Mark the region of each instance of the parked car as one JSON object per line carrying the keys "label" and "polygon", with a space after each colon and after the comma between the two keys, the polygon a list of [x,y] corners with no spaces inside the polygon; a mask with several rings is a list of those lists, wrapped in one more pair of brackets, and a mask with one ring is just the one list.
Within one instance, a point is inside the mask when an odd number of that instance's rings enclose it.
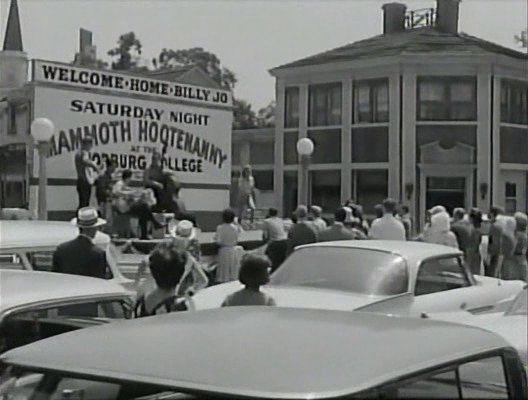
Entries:
{"label": "parked car", "polygon": [[513,346],[519,353],[524,365],[528,367],[528,291],[526,287],[521,291],[509,305],[505,311],[501,311],[499,306],[487,313],[475,315],[462,311],[449,313],[440,313],[428,315],[431,318],[461,323],[486,329],[501,336]]}
{"label": "parked car", "polygon": [[9,370],[0,383],[0,394],[10,398],[110,400],[119,399],[329,399],[352,398],[499,398],[527,398],[526,374],[517,354],[502,338],[484,330],[456,324],[412,318],[395,318],[378,314],[267,307],[235,307],[227,309],[176,313],[130,321],[124,321],[64,334],[7,352],[0,359]]}
{"label": "parked car", "polygon": [[[278,306],[343,310],[358,310],[419,316],[423,312],[439,312],[463,309],[473,312],[481,312],[492,308],[495,303],[515,295],[525,284],[520,281],[504,281],[483,276],[474,276],[462,262],[462,253],[454,248],[426,243],[410,242],[360,240],[317,243],[298,247],[279,269],[272,274],[270,284],[262,289],[274,298]],[[240,282],[230,282],[205,289],[194,296],[192,306],[196,309],[218,308],[227,295],[241,288]]]}
{"label": "parked car", "polygon": [[0,352],[58,334],[118,319],[127,318],[130,314],[132,299],[130,293],[116,283],[95,278],[46,272],[6,270],[0,270]]}
{"label": "parked car", "polygon": [[[0,222],[0,270],[7,269],[50,271],[52,266],[52,253],[62,243],[74,239],[78,233],[78,229],[68,222],[50,221],[27,221],[9,220]],[[111,280],[130,290],[134,290],[134,280],[124,277],[119,268],[120,251],[112,244],[110,236],[98,231],[93,241],[105,251],[112,276]]]}

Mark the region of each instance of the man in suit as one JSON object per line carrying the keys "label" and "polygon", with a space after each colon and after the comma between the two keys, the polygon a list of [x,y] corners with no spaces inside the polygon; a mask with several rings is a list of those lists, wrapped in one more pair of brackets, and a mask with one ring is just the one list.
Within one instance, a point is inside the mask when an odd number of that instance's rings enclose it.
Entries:
{"label": "man in suit", "polygon": [[453,222],[451,225],[451,231],[455,234],[460,250],[463,251],[465,256],[466,256],[468,248],[470,244],[472,229],[472,227],[469,221],[465,219],[465,210],[462,208],[456,208],[453,212]]}
{"label": "man in suit", "polygon": [[94,277],[105,279],[109,277],[109,270],[104,250],[96,246],[93,241],[99,227],[105,225],[106,221],[98,217],[98,213],[96,209],[90,206],[79,209],[76,217],[71,222],[79,228],[79,235],[74,239],[58,246],[53,255],[53,261],[52,272],[62,273]]}
{"label": "man in suit", "polygon": [[501,239],[503,230],[501,224],[497,220],[500,216],[504,214],[504,210],[498,206],[492,206],[489,212],[490,226],[488,240],[487,259],[485,265],[485,275],[493,277],[495,276],[499,266],[502,262],[502,258]]}
{"label": "man in suit", "polygon": [[308,211],[307,207],[303,205],[299,205],[295,213],[297,221],[290,229],[288,233],[288,242],[287,255],[291,254],[296,247],[302,245],[317,242],[318,238],[317,233],[310,220],[308,222]]}
{"label": "man in suit", "polygon": [[334,218],[334,224],[330,227],[326,229],[319,234],[319,242],[335,241],[346,240],[352,240],[357,238],[353,231],[345,227],[344,223],[346,219],[347,214],[345,208],[339,208],[335,211]]}
{"label": "man in suit", "polygon": [[93,161],[90,158],[89,152],[91,151],[93,144],[91,137],[86,137],[81,140],[80,149],[75,154],[74,161],[77,177],[77,184],[76,184],[79,202],[78,210],[89,205],[92,190],[92,186],[94,182],[90,182],[90,177],[89,177],[91,170],[94,172],[100,171],[98,165]]}

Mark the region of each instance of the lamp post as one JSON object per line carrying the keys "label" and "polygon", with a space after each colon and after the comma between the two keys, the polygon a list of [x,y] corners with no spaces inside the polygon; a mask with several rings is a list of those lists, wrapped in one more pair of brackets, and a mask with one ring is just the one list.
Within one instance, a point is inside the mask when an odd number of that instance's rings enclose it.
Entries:
{"label": "lamp post", "polygon": [[301,204],[308,205],[309,203],[309,187],[308,183],[309,177],[308,178],[310,159],[311,155],[314,150],[314,144],[312,140],[308,138],[302,138],[297,141],[296,148],[300,158],[301,168],[300,198]]}
{"label": "lamp post", "polygon": [[39,174],[38,197],[38,220],[47,220],[47,196],[46,189],[47,183],[46,160],[49,150],[49,142],[55,130],[54,124],[48,118],[36,118],[31,125],[31,134],[36,142],[39,156]]}

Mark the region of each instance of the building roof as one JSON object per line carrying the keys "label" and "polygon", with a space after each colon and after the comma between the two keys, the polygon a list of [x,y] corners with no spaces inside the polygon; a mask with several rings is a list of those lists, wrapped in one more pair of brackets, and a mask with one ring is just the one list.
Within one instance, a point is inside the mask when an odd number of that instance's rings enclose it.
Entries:
{"label": "building roof", "polygon": [[463,33],[454,34],[441,32],[433,27],[411,29],[396,33],[379,35],[298,60],[275,68],[270,71],[313,65],[318,65],[336,62],[350,61],[363,59],[389,57],[406,54],[440,54],[444,53],[462,55],[500,54],[517,59],[528,60],[528,55],[524,53]]}
{"label": "building roof", "polygon": [[3,50],[14,51],[23,51],[23,47],[22,40],[20,22],[19,13],[17,0],[11,0],[4,40]]}
{"label": "building roof", "polygon": [[[108,325],[85,329],[46,339],[5,353],[0,357],[1,361],[35,369],[83,375],[111,381],[124,381],[157,385],[180,391],[220,394],[262,399],[314,399],[333,398],[361,391],[410,374],[479,353],[509,346],[505,341],[490,332],[461,325],[428,320],[391,317],[377,314],[267,307],[232,307],[221,309],[176,313],[128,321],[118,321]],[[432,346],[431,339],[435,337],[443,337]]]}
{"label": "building roof", "polygon": [[106,297],[127,297],[128,293],[123,287],[116,283],[102,279],[75,275],[46,272],[10,270],[0,270],[0,280],[1,284],[0,297],[0,320],[4,313],[10,309],[42,303],[48,303],[59,302],[68,299],[82,299]]}

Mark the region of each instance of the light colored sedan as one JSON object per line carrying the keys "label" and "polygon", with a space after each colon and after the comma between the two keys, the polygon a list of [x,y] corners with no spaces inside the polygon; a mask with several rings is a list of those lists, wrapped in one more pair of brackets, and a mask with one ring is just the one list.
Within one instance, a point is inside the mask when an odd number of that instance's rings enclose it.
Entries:
{"label": "light colored sedan", "polygon": [[159,400],[227,400],[238,399],[255,400],[406,399],[450,398],[455,399],[524,399],[527,390],[526,374],[518,355],[505,340],[486,330],[456,324],[413,318],[396,318],[378,314],[266,307],[232,307],[200,312],[182,312],[118,322],[57,336],[9,351],[0,357],[7,370],[0,378],[0,398],[12,399]]}
{"label": "light colored sedan", "polygon": [[[73,239],[78,235],[78,229],[69,222],[49,221],[6,220],[0,222],[0,270],[4,269],[50,271],[52,266],[52,255],[54,251],[60,244]],[[124,277],[119,268],[120,251],[112,243],[110,237],[102,232],[97,232],[94,241],[96,245],[105,250],[107,260],[112,276],[110,280],[130,290],[134,290],[134,280]]]}
{"label": "light colored sedan", "polygon": [[501,336],[513,346],[516,348],[525,366],[528,366],[528,290],[526,286],[508,306],[505,311],[500,310],[500,306],[488,313],[477,315],[473,315],[466,312],[439,313],[430,315],[431,318],[447,321],[461,323],[485,329],[493,332]]}
{"label": "light colored sedan", "polygon": [[[524,287],[522,281],[505,281],[482,276],[474,276],[462,262],[462,254],[459,250],[443,246],[418,242],[366,241],[344,241],[319,243],[298,247],[294,252],[271,277],[271,283],[262,290],[274,298],[278,306],[341,310],[360,310],[418,316],[424,312],[443,312],[463,309],[475,313],[483,312],[492,308],[498,302],[513,296]],[[239,282],[232,282],[205,289],[195,295],[191,307],[202,309],[219,307],[226,296],[242,287]]]}

